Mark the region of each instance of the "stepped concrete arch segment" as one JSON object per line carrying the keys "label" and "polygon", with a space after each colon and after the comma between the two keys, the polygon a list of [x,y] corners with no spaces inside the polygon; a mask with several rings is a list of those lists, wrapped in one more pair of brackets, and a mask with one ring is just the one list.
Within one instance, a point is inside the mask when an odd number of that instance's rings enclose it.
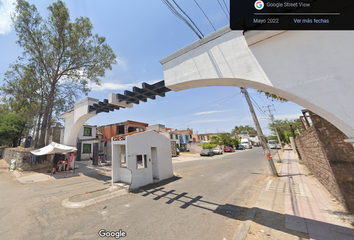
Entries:
{"label": "stepped concrete arch segment", "polygon": [[245,32],[239,31],[231,31],[227,26],[197,41],[161,60],[163,66],[165,86],[174,91],[207,86],[234,86],[258,89],[278,95],[309,109],[326,119],[338,128],[350,138],[354,138],[354,109],[352,105],[354,98],[353,92],[354,88],[354,48],[353,43],[354,31],[249,31]]}
{"label": "stepped concrete arch segment", "polygon": [[97,99],[88,97],[74,104],[74,109],[68,111],[60,115],[60,117],[65,118],[64,144],[64,145],[75,146],[76,146],[76,142],[78,137],[78,134],[83,125],[87,122],[86,121],[93,117],[97,115],[96,112],[89,112],[89,106],[95,104],[96,104],[100,101]]}

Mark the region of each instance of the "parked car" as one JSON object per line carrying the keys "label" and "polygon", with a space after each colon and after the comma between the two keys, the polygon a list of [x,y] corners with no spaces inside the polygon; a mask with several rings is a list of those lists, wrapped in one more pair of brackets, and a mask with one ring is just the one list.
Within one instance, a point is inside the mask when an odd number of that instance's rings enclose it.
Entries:
{"label": "parked car", "polygon": [[200,156],[213,156],[214,154],[212,149],[204,149],[200,152]]}
{"label": "parked car", "polygon": [[180,151],[177,147],[176,149],[177,155],[181,154],[180,153]]}
{"label": "parked car", "polygon": [[280,144],[278,144],[275,142],[271,140],[269,140],[268,143],[270,149],[275,149],[276,148],[280,149],[280,147],[281,149]]}
{"label": "parked car", "polygon": [[224,150],[224,152],[234,152],[235,151],[233,147],[225,147]]}
{"label": "parked car", "polygon": [[245,147],[242,145],[238,145],[236,149],[237,150],[245,150]]}
{"label": "parked car", "polygon": [[212,150],[214,154],[220,155],[218,154],[223,154],[223,150],[220,148],[213,148]]}

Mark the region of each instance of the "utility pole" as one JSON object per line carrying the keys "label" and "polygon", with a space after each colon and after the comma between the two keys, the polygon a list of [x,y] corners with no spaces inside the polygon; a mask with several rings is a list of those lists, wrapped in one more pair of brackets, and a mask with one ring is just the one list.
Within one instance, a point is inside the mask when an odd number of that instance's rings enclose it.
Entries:
{"label": "utility pole", "polygon": [[[269,116],[276,134],[278,139],[278,143],[280,144],[282,152],[283,152],[283,149],[279,135],[274,121],[274,116],[271,111],[270,106],[271,105],[266,105],[268,106],[264,106],[262,107],[267,107],[269,112]],[[277,145],[275,146],[278,157],[280,162],[282,161],[278,151]]]}
{"label": "utility pole", "polygon": [[276,169],[272,158],[270,152],[269,148],[267,144],[258,120],[252,104],[248,94],[247,89],[241,87],[241,91],[244,95],[246,99],[251,114],[257,131],[258,137],[260,140],[263,150],[265,156],[268,160],[270,170],[273,176],[278,176],[277,170]]}

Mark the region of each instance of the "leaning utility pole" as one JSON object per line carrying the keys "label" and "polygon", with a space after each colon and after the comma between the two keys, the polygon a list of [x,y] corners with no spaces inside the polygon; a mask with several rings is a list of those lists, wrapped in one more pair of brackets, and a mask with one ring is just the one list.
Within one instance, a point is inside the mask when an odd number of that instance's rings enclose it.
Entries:
{"label": "leaning utility pole", "polygon": [[[270,106],[270,105],[265,106],[267,107],[269,112],[269,116],[276,134],[278,139],[278,143],[280,144],[282,152],[283,152],[283,149],[279,135],[274,121],[274,116],[271,111]],[[281,162],[281,158],[278,151],[277,144],[275,147],[279,160],[279,162]]]}
{"label": "leaning utility pole", "polygon": [[251,114],[257,131],[258,137],[260,139],[263,150],[264,153],[266,158],[268,159],[270,170],[273,176],[278,176],[277,170],[276,169],[272,158],[270,152],[269,148],[266,142],[261,128],[258,121],[257,117],[250,99],[246,88],[241,87],[241,91],[244,95],[246,99]]}

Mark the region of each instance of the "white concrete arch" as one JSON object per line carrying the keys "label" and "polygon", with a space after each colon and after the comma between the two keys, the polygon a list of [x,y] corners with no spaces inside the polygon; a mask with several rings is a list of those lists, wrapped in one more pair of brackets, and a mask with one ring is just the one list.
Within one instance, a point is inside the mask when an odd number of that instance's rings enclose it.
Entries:
{"label": "white concrete arch", "polygon": [[74,105],[74,109],[71,110],[64,113],[59,116],[66,119],[65,120],[64,143],[64,145],[76,146],[76,142],[78,137],[79,132],[85,123],[91,118],[97,115],[96,112],[89,112],[89,106],[99,102],[99,101],[100,100],[88,97],[78,102]]}
{"label": "white concrete arch", "polygon": [[354,48],[352,44],[354,37],[354,31],[251,31],[243,33],[242,31],[231,31],[227,26],[183,48],[160,61],[163,65],[165,85],[173,91],[180,91],[186,89],[207,86],[234,86],[258,89],[278,95],[307,108],[326,119],[337,127],[350,138],[354,138],[354,108],[352,108],[354,84],[353,78],[354,74]]}

